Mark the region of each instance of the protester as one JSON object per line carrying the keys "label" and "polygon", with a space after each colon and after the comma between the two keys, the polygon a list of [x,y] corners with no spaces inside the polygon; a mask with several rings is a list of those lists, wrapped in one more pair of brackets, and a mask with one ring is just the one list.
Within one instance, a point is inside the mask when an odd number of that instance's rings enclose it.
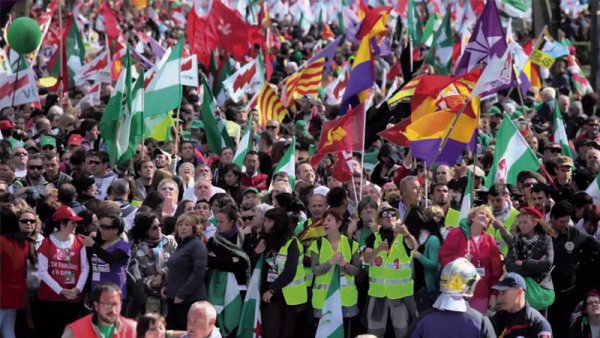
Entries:
{"label": "protester", "polygon": [[136,322],[128,318],[123,317],[119,314],[121,310],[122,299],[120,287],[109,282],[104,282],[95,286],[90,295],[90,299],[93,305],[93,313],[83,317],[67,325],[61,338],[82,337],[108,337],[131,338],[136,337]]}
{"label": "protester", "polygon": [[552,330],[547,320],[536,310],[529,306],[526,300],[525,294],[527,290],[527,285],[524,278],[516,272],[508,272],[503,279],[492,288],[498,291],[498,304],[501,309],[492,316],[491,320],[493,324],[497,335],[503,337],[529,337],[552,338]]}

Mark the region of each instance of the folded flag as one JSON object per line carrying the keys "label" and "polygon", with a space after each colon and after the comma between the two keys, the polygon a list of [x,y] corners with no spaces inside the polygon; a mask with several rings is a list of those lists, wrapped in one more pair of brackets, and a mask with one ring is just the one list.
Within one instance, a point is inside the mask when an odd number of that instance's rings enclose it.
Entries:
{"label": "folded flag", "polygon": [[586,194],[587,192],[593,199],[595,204],[600,204],[600,174],[599,174],[586,190]]}

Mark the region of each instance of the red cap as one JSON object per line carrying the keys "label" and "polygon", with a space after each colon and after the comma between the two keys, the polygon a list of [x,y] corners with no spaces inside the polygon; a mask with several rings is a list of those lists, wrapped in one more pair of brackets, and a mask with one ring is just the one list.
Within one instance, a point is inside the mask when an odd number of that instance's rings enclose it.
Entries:
{"label": "red cap", "polygon": [[538,220],[543,218],[543,214],[539,211],[536,209],[532,207],[524,207],[520,209],[520,212],[524,212],[527,213],[531,215]]}
{"label": "red cap", "polygon": [[78,134],[73,134],[69,137],[67,145],[73,145],[80,146],[82,143],[82,136]]}
{"label": "red cap", "polygon": [[71,208],[65,205],[61,205],[54,213],[52,217],[56,221],[72,220],[73,221],[81,221],[84,219],[80,217],[71,209]]}
{"label": "red cap", "polygon": [[0,130],[11,129],[11,128],[15,128],[15,125],[9,120],[4,120],[0,121]]}

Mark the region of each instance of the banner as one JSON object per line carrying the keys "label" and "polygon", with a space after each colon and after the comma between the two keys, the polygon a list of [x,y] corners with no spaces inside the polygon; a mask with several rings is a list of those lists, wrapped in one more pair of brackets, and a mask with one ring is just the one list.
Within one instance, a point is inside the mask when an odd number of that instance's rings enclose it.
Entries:
{"label": "banner", "polygon": [[[19,73],[19,79],[15,85],[16,75],[0,74],[0,109],[9,106],[15,106],[35,102],[39,102],[39,97],[32,71],[24,71]],[[14,105],[13,102],[13,93],[14,95]]]}

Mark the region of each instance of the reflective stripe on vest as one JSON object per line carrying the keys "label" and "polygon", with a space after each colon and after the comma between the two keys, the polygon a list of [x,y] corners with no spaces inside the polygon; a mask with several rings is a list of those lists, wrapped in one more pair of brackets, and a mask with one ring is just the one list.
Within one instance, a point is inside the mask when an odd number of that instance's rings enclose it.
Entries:
{"label": "reflective stripe on vest", "polygon": [[283,271],[287,257],[288,249],[292,241],[296,241],[299,252],[298,264],[296,269],[296,273],[292,282],[283,287],[282,292],[287,305],[297,305],[306,303],[308,298],[305,280],[304,268],[302,260],[303,254],[303,247],[298,239],[292,236],[280,249],[275,260],[277,267],[277,272],[279,276]]}
{"label": "reflective stripe on vest", "polygon": [[[315,280],[313,288],[312,301],[312,305],[314,309],[322,309],[326,298],[329,285],[333,277],[334,266],[331,266],[327,273],[321,275],[315,276]],[[353,276],[345,274],[340,270],[340,291],[342,307],[350,307],[357,304],[358,294]],[[319,246],[318,241],[313,242],[313,250],[317,249],[319,256],[319,265],[327,262],[334,254],[333,249],[330,242],[324,236]],[[341,235],[338,247],[337,252],[341,252],[343,257],[346,262],[350,262],[353,255],[358,251],[358,243],[352,241],[352,249],[350,246],[351,243],[345,235]]]}
{"label": "reflective stripe on vest", "polygon": [[[411,263],[411,257],[407,255],[403,242],[403,235],[397,234],[394,239],[389,251],[382,251],[375,257],[369,268],[369,288],[368,295],[373,297],[394,299],[398,299],[413,295],[413,285]],[[374,248],[377,248],[382,241],[380,233],[378,231],[375,236]]]}

